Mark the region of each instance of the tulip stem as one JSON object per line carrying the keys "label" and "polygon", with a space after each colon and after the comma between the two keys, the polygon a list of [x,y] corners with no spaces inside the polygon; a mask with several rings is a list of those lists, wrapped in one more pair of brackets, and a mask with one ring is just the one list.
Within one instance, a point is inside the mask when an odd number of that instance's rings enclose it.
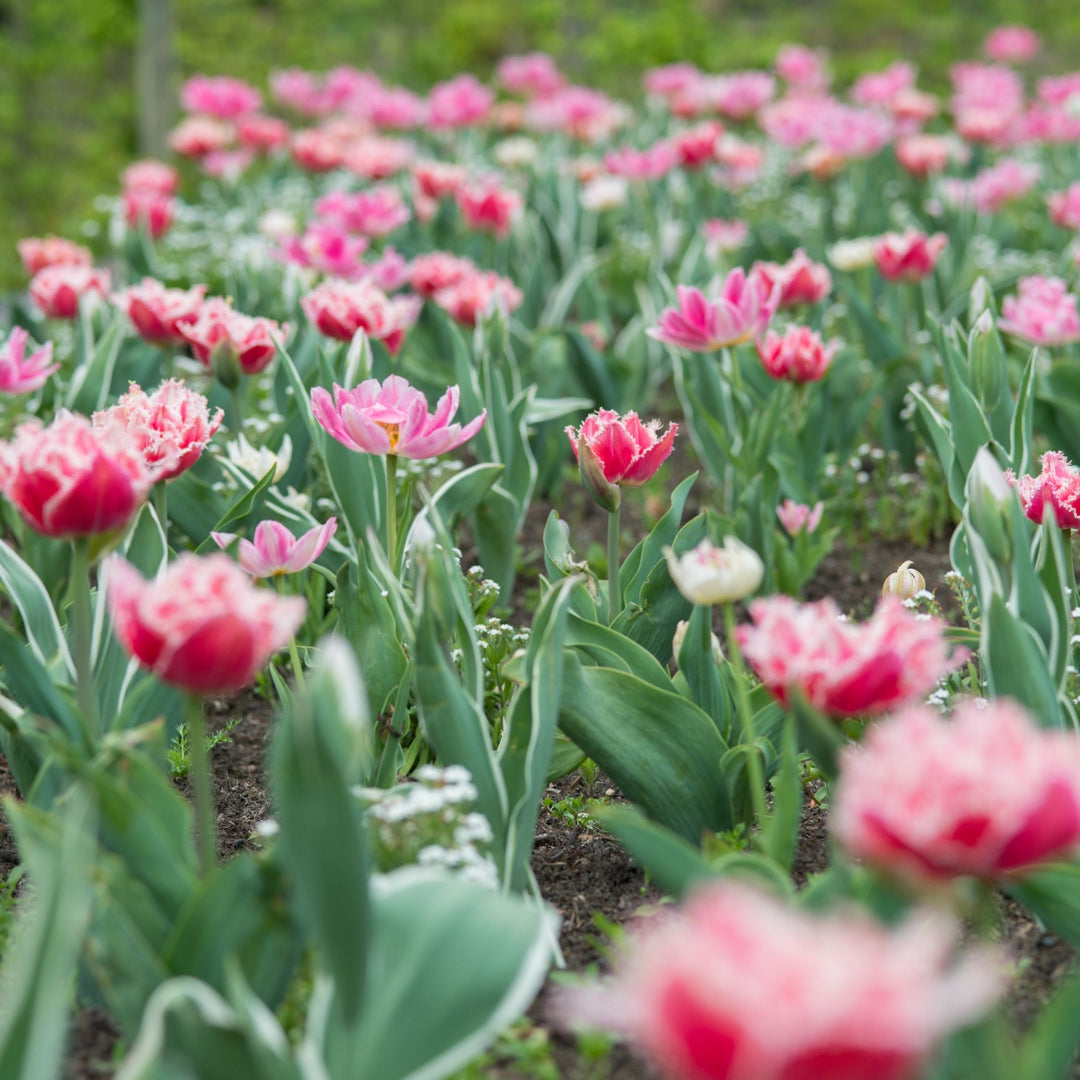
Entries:
{"label": "tulip stem", "polygon": [[243,407],[243,381],[238,381],[231,389],[231,397],[235,434],[242,437],[243,431],[243,420],[244,416]]}
{"label": "tulip stem", "polygon": [[217,845],[214,802],[206,743],[203,700],[195,695],[189,693],[186,697],[187,726],[195,806],[198,856],[201,876],[206,877],[215,869],[217,855]]}
{"label": "tulip stem", "polygon": [[[289,648],[290,662],[293,669],[295,689],[302,691],[305,686],[303,667],[296,643],[296,635],[291,635],[289,642]],[[279,593],[283,598],[287,595],[284,575],[277,575],[276,579]]]}
{"label": "tulip stem", "polygon": [[609,610],[608,624],[613,624],[622,608],[622,599],[620,583],[620,523],[621,499],[619,505],[609,512],[607,542]]}
{"label": "tulip stem", "polygon": [[728,655],[735,672],[736,704],[741,730],[740,741],[749,747],[748,766],[750,793],[759,828],[763,828],[767,817],[767,806],[765,796],[765,780],[757,748],[756,726],[747,691],[747,673],[736,638],[734,604],[726,601],[722,606]]}
{"label": "tulip stem", "polygon": [[396,557],[397,535],[397,483],[396,479],[397,469],[397,455],[392,453],[386,455],[386,531],[387,557],[392,569],[396,575],[398,571],[398,562]]}
{"label": "tulip stem", "polygon": [[99,729],[97,702],[94,689],[92,663],[92,620],[89,571],[90,565],[90,538],[80,537],[72,541],[71,581],[72,599],[72,628],[77,694],[82,732],[88,750],[94,747]]}

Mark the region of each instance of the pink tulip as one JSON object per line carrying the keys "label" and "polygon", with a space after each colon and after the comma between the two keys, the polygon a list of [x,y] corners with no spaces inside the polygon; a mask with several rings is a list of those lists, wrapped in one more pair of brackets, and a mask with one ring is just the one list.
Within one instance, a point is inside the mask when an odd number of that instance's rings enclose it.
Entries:
{"label": "pink tulip", "polygon": [[827,90],[830,80],[826,56],[821,50],[815,50],[799,45],[784,45],[778,52],[775,63],[776,74],[787,83],[792,90],[801,94],[820,94]]}
{"label": "pink tulip", "polygon": [[293,133],[290,149],[294,160],[306,171],[318,173],[328,172],[341,166],[344,154],[343,149],[339,141],[320,129],[305,129]]}
{"label": "pink tulip", "polygon": [[235,131],[232,126],[206,116],[190,116],[181,121],[169,136],[169,146],[177,153],[190,158],[201,159],[214,152],[223,151],[234,143]]}
{"label": "pink tulip", "polygon": [[240,119],[237,124],[237,137],[243,147],[259,153],[265,153],[288,145],[291,133],[288,123],[276,117],[255,113]]}
{"label": "pink tulip", "polygon": [[438,290],[432,297],[434,303],[448,312],[456,321],[469,326],[475,325],[477,318],[498,305],[506,314],[518,308],[523,300],[523,294],[510,279],[503,277],[492,271],[471,271],[452,284]]}
{"label": "pink tulip", "polygon": [[919,281],[932,273],[940,255],[948,243],[948,238],[943,232],[928,236],[912,228],[902,234],[890,232],[878,238],[874,247],[874,260],[880,274],[888,280]]}
{"label": "pink tulip", "polygon": [[262,103],[262,96],[253,86],[238,79],[227,76],[210,77],[200,74],[187,79],[181,91],[181,103],[187,111],[226,120],[233,120],[257,111]]}
{"label": "pink tulip", "polygon": [[692,351],[707,352],[745,342],[763,333],[779,304],[780,290],[769,286],[760,274],[753,271],[748,275],[740,268],[736,268],[724,280],[718,298],[711,300],[695,287],[677,286],[678,308],[666,308],[661,314],[658,326],[648,329],[649,336],[674,346]]}
{"label": "pink tulip", "polygon": [[285,261],[335,277],[352,280],[360,276],[362,272],[362,256],[370,244],[365,236],[354,236],[338,221],[312,221],[302,236],[289,236],[282,242],[281,253]]}
{"label": "pink tulip", "polygon": [[303,621],[306,603],[301,597],[281,597],[271,590],[257,588],[239,566],[222,553],[202,557],[183,553],[157,581],[146,581],[135,568],[118,556],[110,557],[104,568],[106,598],[115,634],[126,652],[163,681],[195,695],[208,696],[230,694],[248,685],[274,652],[288,644]]}
{"label": "pink tulip", "polygon": [[827,267],[810,259],[800,247],[786,264],[759,262],[754,267],[770,291],[776,286],[780,288],[779,307],[784,308],[806,304],[815,304],[825,299],[833,289],[831,275]]}
{"label": "pink tulip", "polygon": [[763,366],[771,378],[798,383],[805,383],[821,379],[829,369],[839,344],[835,339],[826,345],[818,334],[806,326],[790,326],[782,336],[771,330],[757,342],[757,350]]}
{"label": "pink tulip", "polygon": [[125,221],[130,228],[144,227],[151,238],[157,239],[166,233],[172,225],[174,218],[174,201],[172,197],[149,189],[135,188],[124,191],[122,199]]}
{"label": "pink tulip", "polygon": [[918,618],[893,597],[882,598],[869,621],[859,624],[843,621],[838,608],[830,599],[801,605],[789,597],[779,595],[753,602],[749,607],[753,624],[737,627],[737,641],[745,657],[768,690],[786,706],[797,692],[820,712],[835,718],[876,715],[925,696],[943,676],[967,659],[966,650],[948,651],[944,623]]}
{"label": "pink tulip", "polygon": [[370,338],[383,341],[391,355],[396,355],[402,344],[406,331],[416,322],[422,301],[416,297],[389,298],[372,281],[364,280],[354,283],[329,279],[301,298],[301,306],[307,316],[322,334],[339,340],[351,341],[358,330],[363,330]]}
{"label": "pink tulip", "polygon": [[428,109],[424,100],[403,87],[382,88],[368,97],[367,109],[371,123],[376,127],[382,129],[397,129],[401,130],[421,127],[426,121]]}
{"label": "pink tulip", "polygon": [[314,388],[311,395],[312,410],[316,420],[337,440],[354,451],[383,455],[391,454],[414,459],[424,459],[438,456],[462,445],[474,436],[486,420],[486,410],[464,426],[450,423],[458,408],[459,388],[450,386],[440,399],[434,413],[429,413],[425,396],[399,375],[390,375],[381,385],[377,379],[368,379],[349,391],[335,384],[333,396],[323,387]]}
{"label": "pink tulip", "polygon": [[463,280],[467,276],[475,272],[477,268],[471,260],[444,251],[435,251],[416,256],[411,262],[409,270],[411,287],[419,295],[428,297]]}
{"label": "pink tulip", "polygon": [[1046,198],[1050,217],[1054,223],[1065,228],[1080,230],[1080,182],[1074,182],[1064,191],[1049,193]]}
{"label": "pink tulip", "polygon": [[580,460],[581,445],[608,484],[636,487],[645,484],[656,472],[671,453],[679,425],[672,423],[660,435],[660,421],[653,420],[643,424],[634,411],[621,416],[613,410],[602,409],[589,415],[578,429],[568,425],[564,430],[570,441],[576,460]]}
{"label": "pink tulip", "polygon": [[22,327],[13,327],[0,353],[0,393],[15,395],[27,393],[40,388],[62,365],[52,362],[52,342],[48,343],[35,351],[27,358],[25,352],[29,339],[29,333]]}
{"label": "pink tulip", "polygon": [[947,719],[925,707],[912,707],[870,728],[862,745],[843,751],[829,828],[851,855],[874,863],[901,876],[924,880],[960,875],[993,878],[1051,859],[1070,856],[1080,843],[1080,749],[1073,734],[1042,730],[1017,703],[999,699],[989,702],[967,701]]}
{"label": "pink tulip", "polygon": [[776,84],[772,74],[760,71],[744,71],[714,77],[707,83],[707,96],[710,103],[723,115],[735,119],[747,119],[769,102],[775,94]]}
{"label": "pink tulip", "polygon": [[978,213],[989,214],[997,212],[1001,207],[1026,195],[1034,186],[1041,176],[1041,167],[1036,164],[1006,158],[977,174],[971,183],[971,195],[973,204]]}
{"label": "pink tulip", "polygon": [[46,267],[35,274],[28,287],[30,298],[46,318],[61,319],[78,319],[82,299],[95,293],[104,298],[108,293],[110,281],[109,271],[82,265],[60,264]]}
{"label": "pink tulip", "polygon": [[481,123],[489,116],[495,95],[470,74],[462,74],[452,79],[435,85],[428,96],[428,121],[435,129],[458,128]]}
{"label": "pink tulip", "polygon": [[90,267],[93,260],[92,254],[88,249],[69,240],[52,235],[41,238],[26,238],[19,241],[16,246],[25,271],[31,278],[47,267],[62,265],[68,265]]}
{"label": "pink tulip", "polygon": [[916,71],[913,65],[905,61],[896,61],[883,71],[866,73],[857,78],[852,88],[851,99],[858,105],[886,107],[900,93],[914,87]]}
{"label": "pink tulip", "polygon": [[724,132],[723,125],[716,121],[708,121],[694,127],[676,132],[672,137],[671,141],[680,164],[686,168],[697,169],[715,160],[715,148],[717,140]]}
{"label": "pink tulip", "polygon": [[423,160],[415,163],[411,170],[411,174],[419,191],[429,198],[437,200],[455,195],[467,178],[467,171],[463,166],[446,162]]}
{"label": "pink tulip", "polygon": [[416,155],[415,143],[400,139],[371,135],[365,135],[351,143],[345,151],[343,166],[356,175],[369,180],[383,180],[406,169]]}
{"label": "pink tulip", "polygon": [[1052,346],[1067,344],[1080,340],[1080,313],[1077,308],[1077,296],[1068,292],[1066,283],[1062,279],[1037,275],[1019,279],[1017,296],[1006,296],[1002,303],[1002,314],[997,323],[1001,331],[1033,344]]}
{"label": "pink tulip", "polygon": [[[274,577],[300,572],[312,564],[323,551],[337,529],[336,517],[331,517],[323,525],[314,527],[297,539],[281,522],[268,520],[260,522],[255,529],[254,542],[242,538],[239,542],[239,563],[242,569],[254,578]],[[236,538],[234,534],[212,531],[211,536],[220,548],[227,549]]]}
{"label": "pink tulip", "polygon": [[919,1075],[938,1043],[952,1030],[966,1026],[988,1009],[1005,987],[995,954],[983,949],[955,958],[959,929],[941,913],[919,912],[891,930],[854,909],[823,915],[790,906],[773,895],[730,880],[701,887],[680,910],[656,917],[621,950],[613,980],[595,987],[564,992],[559,1010],[568,1021],[625,1032],[666,1077],[696,1080],[911,1080]]}
{"label": "pink tulip", "polygon": [[1026,516],[1041,525],[1048,505],[1059,527],[1063,529],[1080,529],[1080,471],[1073,467],[1065,455],[1059,451],[1048,451],[1041,458],[1042,471],[1038,476],[1025,475],[1017,478],[1011,469],[1006,471],[1005,478],[1016,489]]}
{"label": "pink tulip", "polygon": [[668,174],[679,162],[679,154],[672,142],[660,141],[643,151],[639,151],[628,145],[605,154],[604,166],[612,175],[640,181],[659,179]]}
{"label": "pink tulip", "polygon": [[112,532],[126,526],[145,498],[154,479],[132,439],[122,433],[95,431],[87,418],[61,411],[47,428],[34,419],[19,426],[10,442],[0,443],[0,489],[30,527],[46,536],[68,539]]}
{"label": "pink tulip", "polygon": [[820,500],[812,508],[805,504],[799,504],[790,499],[785,499],[783,503],[777,507],[777,515],[782,526],[789,535],[794,536],[801,531],[810,534],[816,531],[820,523],[823,511],[823,504]]}
{"label": "pink tulip", "polygon": [[931,174],[943,172],[954,153],[954,142],[946,136],[932,135],[919,133],[905,136],[895,142],[894,150],[897,161],[908,173],[920,179],[925,179]]}
{"label": "pink tulip", "polygon": [[197,318],[190,322],[181,323],[179,329],[191,346],[196,358],[208,367],[222,354],[235,361],[244,374],[257,374],[269,365],[276,353],[275,336],[284,339],[288,334],[290,326],[260,317],[251,317],[234,311],[228,302],[222,298],[212,297],[202,303]]}
{"label": "pink tulip", "polygon": [[499,62],[496,69],[497,80],[508,91],[530,98],[554,93],[565,85],[566,80],[551,56],[542,52],[534,52],[529,54],[503,57]]}
{"label": "pink tulip", "polygon": [[248,148],[238,148],[212,151],[204,156],[199,163],[202,173],[207,176],[234,185],[254,161],[254,153]]}
{"label": "pink tulip", "polygon": [[95,430],[119,430],[127,434],[137,446],[147,467],[158,482],[173,479],[194,465],[221,424],[224,415],[219,407],[211,417],[207,399],[202,395],[185,387],[182,381],[171,379],[164,382],[149,396],[134,382],[114,406],[94,414],[92,420]]}
{"label": "pink tulip", "polygon": [[997,62],[1012,63],[1023,63],[1029,61],[1038,53],[1041,43],[1039,36],[1029,28],[1017,25],[1003,25],[990,32],[984,43],[984,51],[989,59]]}
{"label": "pink tulip", "polygon": [[643,85],[648,94],[659,97],[667,98],[686,93],[698,85],[704,76],[694,64],[679,62],[647,70],[643,77]]}
{"label": "pink tulip", "polygon": [[716,142],[714,148],[715,156],[721,167],[719,176],[724,185],[733,191],[757,182],[764,162],[764,151],[760,145],[748,142],[730,134],[724,134]]}
{"label": "pink tulip", "polygon": [[310,72],[294,68],[272,72],[269,80],[272,97],[278,102],[306,116],[314,116],[331,110],[323,96],[316,77]]}
{"label": "pink tulip", "polygon": [[124,170],[121,176],[121,181],[125,190],[133,190],[137,189],[154,191],[164,195],[174,195],[178,189],[180,181],[179,175],[173,167],[163,162],[147,158],[133,163]]}
{"label": "pink tulip", "polygon": [[463,184],[456,190],[456,200],[459,210],[468,226],[473,229],[490,231],[499,236],[507,234],[513,221],[521,212],[523,205],[523,198],[518,192],[500,187],[496,179],[488,179],[474,184]]}
{"label": "pink tulip", "polygon": [[180,344],[186,340],[180,329],[181,324],[193,322],[198,316],[206,289],[206,285],[198,285],[189,290],[167,288],[158,280],[147,277],[140,283],[113,295],[112,302],[127,314],[132,326],[143,339],[155,345]]}
{"label": "pink tulip", "polygon": [[524,119],[525,125],[536,131],[560,131],[571,137],[592,143],[610,137],[622,122],[623,114],[613,101],[600,92],[587,87],[569,86],[554,94],[529,102]]}
{"label": "pink tulip", "polygon": [[370,280],[385,293],[395,292],[410,283],[410,266],[407,260],[391,246],[387,246],[377,260],[368,264],[361,264],[360,271],[362,279]]}
{"label": "pink tulip", "polygon": [[315,201],[314,208],[317,215],[351,231],[370,237],[383,236],[408,222],[411,215],[397,189],[387,186],[382,186],[351,194],[341,191],[333,191]]}
{"label": "pink tulip", "polygon": [[749,235],[749,228],[743,220],[706,219],[702,224],[702,231],[706,244],[706,251],[710,258],[715,259],[718,254],[737,251],[744,245]]}

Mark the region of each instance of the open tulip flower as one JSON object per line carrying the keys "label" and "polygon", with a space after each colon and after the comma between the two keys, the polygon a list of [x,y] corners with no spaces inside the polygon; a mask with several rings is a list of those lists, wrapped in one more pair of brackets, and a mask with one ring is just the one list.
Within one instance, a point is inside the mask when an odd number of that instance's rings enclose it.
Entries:
{"label": "open tulip flower", "polygon": [[670,547],[664,550],[670,576],[683,596],[692,603],[706,605],[731,602],[746,597],[755,591],[762,581],[764,566],[756,552],[733,536],[727,536],[721,548],[707,539],[679,558]]}
{"label": "open tulip flower", "polygon": [[708,352],[749,341],[762,333],[775,313],[779,302],[780,289],[769,285],[760,273],[752,272],[748,276],[742,268],[735,268],[725,279],[718,296],[711,300],[698,289],[686,286],[677,286],[678,307],[665,309],[661,314],[658,325],[647,330],[649,336],[676,347],[698,352]]}
{"label": "open tulip flower", "polygon": [[782,335],[771,330],[757,342],[757,350],[764,369],[772,378],[796,383],[804,383],[819,380],[827,373],[840,343],[834,340],[826,344],[816,332],[805,326],[792,326]]}
{"label": "open tulip flower", "polygon": [[213,367],[216,373],[225,371],[222,357],[238,367],[239,372],[250,375],[263,371],[273,359],[276,351],[273,337],[286,337],[290,328],[263,317],[253,317],[234,311],[228,301],[218,297],[212,297],[202,303],[195,319],[178,324],[181,332],[190,345],[195,356],[208,368]]}
{"label": "open tulip flower", "polygon": [[1066,284],[1061,278],[1037,276],[1023,277],[1018,284],[1018,295],[1005,297],[1002,303],[1002,314],[998,324],[1000,330],[1024,341],[1045,346],[1056,346],[1080,341],[1080,311],[1078,311],[1076,294],[1069,292]]}
{"label": "open tulip flower", "polygon": [[1063,529],[1080,529],[1080,471],[1071,465],[1066,456],[1058,451],[1049,451],[1041,458],[1042,472],[1036,476],[1026,475],[1016,478],[1011,469],[1005,473],[1006,480],[1016,489],[1026,516],[1037,523],[1042,524],[1047,505],[1051,508],[1058,526]]}
{"label": "open tulip flower", "polygon": [[1080,843],[1080,748],[1073,734],[1041,729],[1020,706],[1003,698],[987,702],[967,701],[947,719],[927,707],[912,707],[871,727],[862,745],[843,750],[829,828],[849,853],[901,876],[924,880],[961,875],[993,878],[1073,852]]}
{"label": "open tulip flower", "polygon": [[29,339],[29,333],[22,327],[13,327],[0,353],[0,393],[15,395],[27,393],[40,388],[61,365],[52,361],[52,342],[48,343],[27,356],[26,349]]}
{"label": "open tulip flower", "polygon": [[126,313],[135,331],[147,342],[156,345],[182,344],[186,340],[181,329],[181,324],[192,323],[198,317],[206,289],[206,285],[198,285],[188,290],[168,288],[156,279],[147,277],[139,284],[128,287],[112,297],[113,303]]}
{"label": "open tulip flower", "polygon": [[784,308],[806,304],[811,305],[824,300],[832,290],[832,277],[827,267],[810,259],[800,247],[786,264],[756,263],[755,268],[763,277],[767,287],[778,285],[780,289],[778,307]]}
{"label": "open tulip flower", "polygon": [[697,1080],[914,1080],[939,1041],[952,1030],[967,1025],[990,1007],[1001,992],[1003,979],[991,952],[979,950],[952,961],[957,930],[944,916],[922,913],[891,930],[852,910],[821,916],[790,908],[774,897],[731,880],[699,889],[680,912],[654,917],[652,926],[632,937],[617,961],[615,978],[600,986],[564,992],[559,1009],[568,1021],[624,1032],[666,1076]]}
{"label": "open tulip flower", "polygon": [[322,334],[338,340],[351,341],[358,330],[363,330],[370,338],[382,341],[392,356],[400,350],[406,332],[416,321],[422,302],[418,296],[408,296],[391,299],[369,279],[353,283],[334,279],[324,282],[300,299],[305,313]]}
{"label": "open tulip flower", "polygon": [[[269,520],[260,522],[256,527],[253,542],[242,538],[239,542],[239,565],[254,578],[276,577],[300,572],[308,567],[318,558],[336,531],[338,521],[332,516],[323,525],[314,527],[298,538],[282,523]],[[227,549],[236,538],[234,533],[212,532],[211,537],[220,548]]]}
{"label": "open tulip flower", "polygon": [[874,248],[874,259],[878,270],[887,280],[920,281],[932,272],[940,255],[948,243],[948,238],[943,232],[928,236],[916,230],[909,230],[902,234],[891,232],[879,237]]}
{"label": "open tulip flower", "polygon": [[109,292],[110,276],[108,271],[84,265],[63,263],[47,266],[34,276],[29,285],[29,297],[46,318],[66,320],[78,319],[82,298],[96,293],[104,298]]}

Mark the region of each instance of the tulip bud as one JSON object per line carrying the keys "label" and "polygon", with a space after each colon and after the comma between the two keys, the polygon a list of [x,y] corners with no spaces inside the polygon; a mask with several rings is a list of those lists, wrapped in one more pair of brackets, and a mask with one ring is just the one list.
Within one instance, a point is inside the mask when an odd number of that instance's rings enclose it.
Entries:
{"label": "tulip bud", "polygon": [[[677,624],[672,641],[672,650],[674,658],[677,664],[689,624],[689,620],[680,620]],[[711,633],[710,638],[712,659],[719,665],[724,662],[725,658],[720,641],[715,633]]]}
{"label": "tulip bud", "polygon": [[706,538],[695,548],[681,556],[676,556],[671,548],[665,548],[664,553],[671,578],[685,599],[697,604],[725,603],[744,598],[756,590],[763,579],[764,566],[756,552],[732,536],[727,536],[721,549]]}
{"label": "tulip bud", "polygon": [[619,508],[621,500],[621,489],[618,484],[610,481],[605,477],[602,464],[582,435],[578,443],[578,455],[579,471],[586,489],[595,502],[608,512],[612,513]]}
{"label": "tulip bud", "polygon": [[228,390],[232,390],[240,385],[243,373],[236,348],[228,338],[224,338],[211,348],[209,360],[210,367],[216,379]]}
{"label": "tulip bud", "polygon": [[992,558],[999,563],[1011,562],[1012,550],[1008,525],[1009,504],[1016,496],[996,460],[987,447],[983,446],[977,451],[967,483],[968,513],[972,527],[982,540]]}
{"label": "tulip bud", "polygon": [[1008,388],[1007,364],[1004,347],[990,310],[986,309],[976,320],[970,334],[968,350],[973,389],[980,403],[987,412],[992,411],[997,405],[1003,390]]}
{"label": "tulip bud", "polygon": [[882,591],[882,596],[894,596],[904,600],[912,599],[919,593],[925,589],[925,579],[921,573],[911,568],[911,560],[907,560],[900,565],[896,571],[888,576],[883,584]]}

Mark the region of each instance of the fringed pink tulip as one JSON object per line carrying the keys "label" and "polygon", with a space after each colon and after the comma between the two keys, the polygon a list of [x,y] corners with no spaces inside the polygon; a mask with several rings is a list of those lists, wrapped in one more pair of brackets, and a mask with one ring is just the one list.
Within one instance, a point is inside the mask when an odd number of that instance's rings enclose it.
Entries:
{"label": "fringed pink tulip", "polygon": [[186,340],[181,330],[182,325],[194,322],[200,312],[207,286],[199,284],[188,290],[168,288],[156,279],[147,277],[138,285],[131,286],[112,297],[113,303],[126,313],[136,332],[146,341],[156,345],[181,344]]}
{"label": "fringed pink tulip", "polygon": [[851,855],[899,875],[920,880],[966,875],[993,879],[1048,860],[1068,856],[1080,845],[1080,747],[1072,733],[1042,730],[1017,703],[1001,699],[987,703],[970,701],[960,705],[948,719],[925,707],[910,708],[871,727],[861,745],[843,750],[829,828]]}
{"label": "fringed pink tulip", "polygon": [[45,536],[70,539],[112,532],[126,526],[144,500],[154,479],[133,440],[122,432],[94,430],[89,419],[63,411],[46,428],[34,419],[19,426],[10,442],[0,443],[0,489],[30,527]]}
{"label": "fringed pink tulip", "polygon": [[158,580],[146,581],[132,565],[114,555],[104,566],[106,598],[115,633],[125,651],[160,679],[196,696],[231,694],[251,683],[273,653],[289,644],[304,618],[306,602],[300,597],[281,597],[271,590],[257,588],[240,567],[222,553],[201,557],[188,554],[181,555]]}
{"label": "fringed pink tulip", "polygon": [[411,287],[420,296],[429,297],[441,290],[457,284],[478,269],[469,258],[460,257],[448,252],[434,251],[416,256],[410,264],[409,270]]}
{"label": "fringed pink tulip", "polygon": [[785,308],[806,304],[810,305],[818,303],[828,296],[832,288],[832,277],[827,267],[810,259],[800,247],[786,264],[767,263],[757,263],[754,268],[760,275],[769,289],[778,286],[780,291],[778,307]]}
{"label": "fringed pink tulip", "polygon": [[354,193],[333,191],[317,200],[314,207],[316,214],[351,231],[370,237],[377,237],[385,235],[408,222],[410,218],[410,212],[396,188],[382,186]]}
{"label": "fringed pink tulip", "polygon": [[[323,525],[314,527],[298,538],[284,525],[276,521],[262,521],[256,527],[253,541],[239,540],[239,563],[242,569],[254,578],[274,577],[301,572],[312,564],[321,554],[336,531],[337,519],[331,516]],[[237,537],[233,534],[213,531],[210,535],[220,548],[227,549]]]}
{"label": "fringed pink tulip", "polygon": [[211,77],[199,74],[187,79],[181,91],[181,103],[186,110],[225,120],[233,120],[257,111],[262,105],[262,95],[251,85],[234,77],[226,76]]}
{"label": "fringed pink tulip", "polygon": [[1064,345],[1080,340],[1080,312],[1077,307],[1077,295],[1070,292],[1062,279],[1054,277],[1033,276],[1020,279],[1018,285],[1018,295],[1005,297],[1002,303],[1002,313],[997,325],[1001,331],[1033,344],[1048,346]]}
{"label": "fringed pink tulip", "polygon": [[456,190],[456,199],[459,210],[469,228],[493,232],[497,236],[507,235],[513,221],[522,212],[523,198],[518,192],[500,187],[496,180],[487,180],[472,184],[463,184]]}
{"label": "fringed pink tulip", "polygon": [[96,430],[118,430],[127,434],[137,446],[145,463],[158,481],[172,480],[196,463],[222,422],[223,412],[219,407],[211,416],[207,399],[202,395],[184,386],[183,381],[171,379],[164,382],[149,396],[134,382],[113,407],[93,414],[93,425]]}
{"label": "fringed pink tulip", "polygon": [[180,324],[181,333],[191,346],[196,358],[209,368],[223,354],[236,363],[244,374],[256,374],[267,368],[277,352],[273,337],[285,338],[289,331],[289,326],[266,318],[248,316],[234,311],[228,301],[214,297],[203,302],[194,321]]}
{"label": "fringed pink tulip", "polygon": [[949,650],[943,622],[919,618],[895,598],[882,598],[870,620],[858,625],[844,620],[832,600],[803,604],[780,595],[754,601],[749,608],[753,624],[737,627],[737,639],[744,656],[768,690],[786,706],[798,694],[819,712],[834,718],[876,715],[926,696],[943,676],[967,659],[966,650]]}
{"label": "fringed pink tulip", "polygon": [[1006,471],[1005,478],[1016,489],[1026,516],[1036,523],[1042,524],[1047,506],[1051,509],[1058,526],[1063,529],[1080,529],[1080,471],[1072,466],[1065,455],[1058,451],[1049,451],[1043,455],[1041,461],[1042,471],[1038,476],[1025,475],[1017,478],[1011,469]]}
{"label": "fringed pink tulip", "polygon": [[494,271],[474,271],[466,274],[454,283],[437,291],[432,297],[434,303],[445,310],[458,322],[468,326],[475,325],[477,318],[497,306],[508,314],[520,306],[524,299],[523,294],[509,278],[502,277]]}
{"label": "fringed pink tulip", "polygon": [[41,238],[26,238],[18,241],[16,248],[26,273],[32,277],[47,267],[63,265],[89,267],[93,260],[91,252],[86,248],[69,240],[52,235]]}
{"label": "fringed pink tulip", "polygon": [[587,416],[579,429],[569,425],[565,429],[576,459],[580,459],[580,450],[582,446],[596,464],[607,483],[622,486],[641,486],[651,478],[671,453],[678,428],[677,423],[671,423],[661,435],[659,420],[642,423],[634,411],[621,416],[613,410],[602,409]]}
{"label": "fringed pink tulip", "polygon": [[757,350],[763,366],[771,378],[798,383],[805,383],[821,379],[828,371],[840,343],[834,340],[826,344],[816,332],[805,326],[792,326],[782,335],[770,330],[765,337],[757,342]]}
{"label": "fringed pink tulip", "polygon": [[122,201],[125,220],[130,228],[144,227],[150,237],[158,239],[171,228],[175,214],[173,197],[146,189],[129,189],[122,194]]}
{"label": "fringed pink tulip", "polygon": [[391,299],[369,279],[353,283],[333,279],[324,282],[301,299],[301,305],[306,315],[322,334],[338,340],[351,341],[358,330],[362,330],[371,338],[382,341],[391,355],[396,355],[402,344],[406,331],[416,322],[422,302],[420,298],[409,296]]}
{"label": "fringed pink tulip", "polygon": [[909,230],[902,234],[890,232],[878,238],[874,248],[875,265],[882,276],[889,280],[920,281],[932,272],[940,255],[948,243],[948,238],[943,232],[928,236],[916,230]]}
{"label": "fringed pink tulip", "polygon": [[316,420],[339,442],[357,452],[421,459],[435,457],[461,446],[477,433],[486,419],[486,410],[465,425],[451,423],[459,404],[459,388],[450,386],[440,399],[434,413],[429,413],[425,395],[399,375],[390,375],[382,384],[376,379],[368,379],[349,391],[335,384],[333,396],[324,388],[316,387],[311,394],[312,410]]}
{"label": "fringed pink tulip", "polygon": [[915,1080],[938,1044],[952,1030],[968,1025],[990,1007],[1003,990],[1004,978],[992,953],[981,950],[954,957],[960,929],[939,913],[920,912],[892,930],[853,909],[823,916],[790,906],[773,896],[730,880],[700,888],[680,911],[657,917],[633,936],[617,961],[615,977],[595,987],[564,991],[559,1010],[566,1021],[624,1032],[666,1076],[689,1080]]}
{"label": "fringed pink tulip", "polygon": [[777,309],[780,293],[779,289],[770,287],[761,275],[752,271],[748,276],[742,268],[735,268],[724,281],[718,297],[711,300],[697,288],[677,286],[678,308],[666,308],[660,315],[659,324],[646,331],[650,336],[671,345],[691,351],[707,352],[749,341],[763,332]]}
{"label": "fringed pink tulip", "polygon": [[52,362],[52,342],[47,343],[27,356],[26,351],[29,340],[29,333],[23,327],[13,327],[0,353],[0,393],[15,395],[27,393],[40,388],[60,367],[59,363]]}
{"label": "fringed pink tulip", "polygon": [[81,299],[94,294],[104,298],[109,292],[110,276],[108,271],[83,265],[59,264],[46,267],[38,272],[29,284],[29,295],[36,307],[48,318],[69,320],[79,318]]}

